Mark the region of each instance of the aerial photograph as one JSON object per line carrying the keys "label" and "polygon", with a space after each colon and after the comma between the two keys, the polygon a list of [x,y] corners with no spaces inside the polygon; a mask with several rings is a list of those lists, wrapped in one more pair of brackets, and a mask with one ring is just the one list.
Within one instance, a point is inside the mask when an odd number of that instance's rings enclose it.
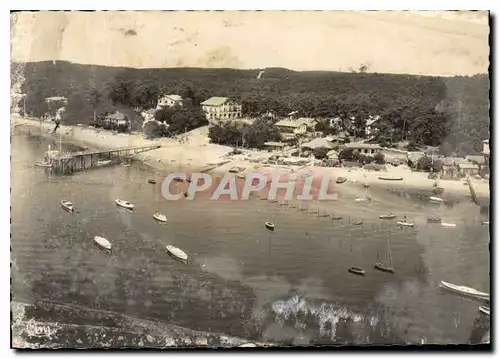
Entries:
{"label": "aerial photograph", "polygon": [[10,144],[11,158],[10,241],[11,349],[207,349],[270,350],[277,348],[400,346],[449,347],[458,344],[491,351],[490,334],[490,231],[490,13],[486,11],[14,11],[10,13]]}

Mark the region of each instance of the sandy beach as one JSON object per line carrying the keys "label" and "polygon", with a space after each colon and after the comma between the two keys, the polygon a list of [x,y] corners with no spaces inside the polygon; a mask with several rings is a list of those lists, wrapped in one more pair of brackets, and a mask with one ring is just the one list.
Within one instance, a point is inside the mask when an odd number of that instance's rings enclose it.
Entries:
{"label": "sandy beach", "polygon": [[[50,133],[54,127],[54,122],[42,122],[38,120],[12,116],[12,133],[25,133],[53,137],[62,141],[89,148],[102,149],[112,149],[131,146],[143,146],[155,144],[160,144],[161,148],[136,155],[133,158],[151,166],[160,176],[175,171],[195,172],[207,168],[214,167],[211,173],[218,176],[227,173],[231,167],[240,167],[245,169],[239,174],[243,175],[257,171],[266,174],[268,179],[277,169],[280,173],[280,178],[285,178],[292,170],[299,176],[312,171],[314,181],[319,180],[327,173],[333,182],[338,176],[346,177],[347,181],[343,184],[337,186],[343,193],[355,196],[363,194],[362,188],[365,183],[371,188],[411,190],[425,190],[432,191],[435,181],[428,178],[428,173],[411,171],[407,166],[392,167],[388,166],[385,171],[374,171],[336,167],[331,168],[319,167],[276,166],[259,164],[255,160],[251,162],[251,158],[264,158],[271,154],[261,151],[249,151],[245,150],[244,154],[230,157],[226,155],[233,149],[228,146],[223,146],[209,143],[206,127],[194,130],[188,133],[188,143],[181,144],[177,139],[167,138],[152,140],[145,139],[141,133],[119,134],[108,131],[82,126],[67,126],[61,125],[56,136]],[[438,185],[444,189],[444,195],[465,196],[470,197],[469,187],[461,180],[440,180]],[[474,188],[479,197],[489,197],[490,193],[488,180],[472,180]],[[378,177],[400,177],[404,179],[397,181],[384,181]],[[229,162],[219,167],[212,165],[230,160]]]}

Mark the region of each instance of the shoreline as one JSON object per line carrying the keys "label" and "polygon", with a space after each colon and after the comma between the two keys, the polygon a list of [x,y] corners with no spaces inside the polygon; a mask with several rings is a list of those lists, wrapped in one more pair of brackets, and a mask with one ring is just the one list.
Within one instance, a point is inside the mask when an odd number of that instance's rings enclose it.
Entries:
{"label": "shoreline", "polygon": [[[193,143],[181,144],[177,139],[169,138],[164,138],[153,140],[144,139],[142,133],[121,134],[85,126],[71,125],[60,125],[57,134],[50,134],[54,127],[54,123],[30,118],[24,118],[11,115],[11,132],[33,133],[45,137],[60,137],[63,142],[85,147],[99,149],[112,149],[131,146],[161,145],[161,148],[131,156],[134,160],[138,160],[153,169],[157,175],[165,176],[174,171],[200,172],[204,169],[216,177],[228,173],[230,168],[235,166],[245,168],[240,174],[244,175],[256,171],[269,175],[278,169],[281,177],[287,177],[287,172],[294,171],[299,175],[312,171],[315,180],[327,173],[333,182],[338,176],[347,177],[347,182],[334,186],[339,190],[350,194],[363,195],[363,184],[368,184],[370,188],[386,190],[395,190],[432,191],[435,180],[427,179],[428,173],[412,171],[405,166],[388,168],[384,171],[372,171],[360,169],[337,167],[320,167],[276,166],[253,163],[248,160],[253,154],[229,157],[225,156],[232,151],[231,147],[208,143],[208,139],[189,135],[194,138]],[[463,184],[463,180],[439,180],[439,186],[443,188],[445,192],[440,197],[453,196],[470,196],[469,187]],[[478,198],[490,198],[489,182],[485,180],[472,180]],[[386,181],[378,179],[383,176],[402,177],[400,181]],[[262,156],[263,151],[248,151],[244,152],[254,153]],[[230,161],[222,165],[218,166],[212,163],[221,163],[225,161]]]}

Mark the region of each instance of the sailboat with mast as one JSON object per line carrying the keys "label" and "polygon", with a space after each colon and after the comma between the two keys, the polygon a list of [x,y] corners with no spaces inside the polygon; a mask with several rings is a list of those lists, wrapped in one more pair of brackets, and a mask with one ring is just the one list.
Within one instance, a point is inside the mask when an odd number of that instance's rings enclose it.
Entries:
{"label": "sailboat with mast", "polygon": [[379,261],[375,263],[374,268],[384,272],[390,273],[394,273],[395,271],[393,264],[392,256],[390,248],[390,233],[388,238],[387,245],[387,249],[385,259],[385,261]]}

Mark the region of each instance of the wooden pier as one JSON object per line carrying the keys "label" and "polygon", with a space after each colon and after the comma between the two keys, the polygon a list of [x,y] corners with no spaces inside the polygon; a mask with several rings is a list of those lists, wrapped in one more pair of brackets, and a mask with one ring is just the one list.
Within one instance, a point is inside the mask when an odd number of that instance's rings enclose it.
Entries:
{"label": "wooden pier", "polygon": [[[124,157],[160,148],[162,145],[148,145],[150,146],[126,147],[113,149],[90,151],[83,151],[59,154],[47,158],[46,161],[51,161],[53,170],[57,172],[66,173],[71,173],[87,169],[101,167],[112,164],[116,164],[120,162],[120,157]],[[111,161],[110,163],[102,164],[102,161]]]}

